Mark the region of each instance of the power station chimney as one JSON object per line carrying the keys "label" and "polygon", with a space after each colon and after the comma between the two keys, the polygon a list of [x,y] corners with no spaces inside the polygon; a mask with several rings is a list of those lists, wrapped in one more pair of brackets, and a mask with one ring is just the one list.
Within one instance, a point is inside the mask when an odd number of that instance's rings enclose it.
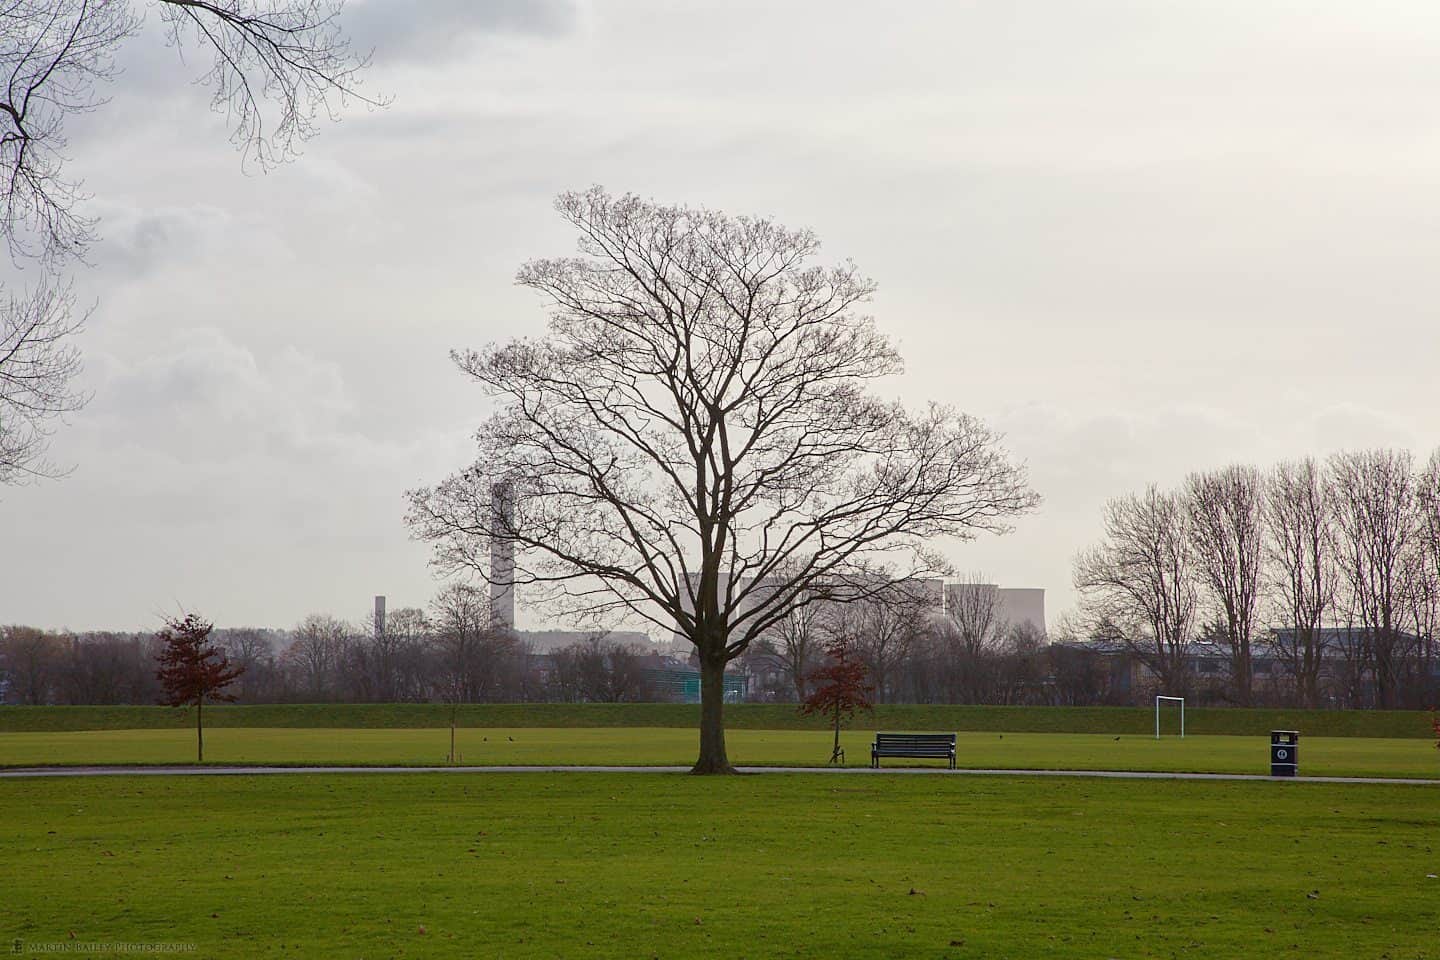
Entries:
{"label": "power station chimney", "polygon": [[491,514],[490,601],[492,622],[500,629],[513,630],[515,626],[514,567],[515,493],[513,484],[507,480],[491,485]]}
{"label": "power station chimney", "polygon": [[385,621],[386,597],[383,595],[377,595],[374,599],[374,613],[373,622],[374,636],[377,641],[381,639],[385,632]]}

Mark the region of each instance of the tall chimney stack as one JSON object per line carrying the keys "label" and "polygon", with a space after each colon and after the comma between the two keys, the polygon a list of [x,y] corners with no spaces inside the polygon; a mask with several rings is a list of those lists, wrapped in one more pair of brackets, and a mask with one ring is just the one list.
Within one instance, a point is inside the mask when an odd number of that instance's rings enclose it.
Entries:
{"label": "tall chimney stack", "polygon": [[492,622],[500,629],[513,630],[515,626],[514,567],[515,492],[512,482],[502,481],[491,486],[492,529],[490,567],[490,598]]}
{"label": "tall chimney stack", "polygon": [[374,599],[374,613],[373,622],[374,636],[376,640],[380,640],[385,633],[386,599],[385,595],[377,595]]}

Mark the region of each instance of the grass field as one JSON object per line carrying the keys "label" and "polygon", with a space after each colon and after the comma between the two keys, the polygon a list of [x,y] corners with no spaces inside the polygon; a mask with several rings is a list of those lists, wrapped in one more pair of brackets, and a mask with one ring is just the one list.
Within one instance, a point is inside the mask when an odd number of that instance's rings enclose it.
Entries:
{"label": "grass field", "polygon": [[[877,729],[992,732],[1153,734],[1153,708],[1097,707],[1020,707],[945,705],[881,705],[862,722]],[[1308,736],[1433,739],[1428,714],[1417,711],[1314,711],[1191,707],[1185,716],[1190,734],[1263,736],[1273,729],[1296,729]],[[451,708],[442,704],[287,704],[279,705],[219,705],[206,707],[206,724],[213,727],[370,728],[435,728],[449,726]],[[698,705],[662,703],[629,704],[465,704],[458,709],[459,725],[467,727],[698,727]],[[31,732],[118,729],[178,729],[193,723],[184,711],[158,706],[92,706],[58,707],[0,706],[0,732]],[[737,704],[726,707],[726,725],[732,729],[824,729],[823,718],[800,718],[793,704]],[[1164,720],[1173,728],[1179,722],[1171,707]]]}
{"label": "grass field", "polygon": [[[1209,736],[1168,737],[1160,741],[1141,735],[960,733],[957,740],[960,766],[1036,769],[1097,769],[1248,773],[1268,773],[1268,738],[1261,737]],[[456,740],[466,764],[688,764],[696,758],[697,734],[690,728],[542,728],[460,729]],[[441,764],[449,749],[449,729],[251,729],[223,727],[206,731],[206,760],[212,763],[300,764]],[[194,731],[161,729],[81,732],[0,734],[0,767],[51,764],[156,764],[192,762],[194,758]],[[1301,774],[1440,778],[1440,751],[1425,740],[1305,737],[1301,743]],[[826,730],[730,730],[727,739],[732,761],[744,764],[822,765],[829,756],[830,740]],[[843,740],[850,765],[868,765],[870,730],[846,731]]]}
{"label": "grass field", "polygon": [[1128,782],[1039,779],[766,777],[699,779],[675,774],[184,778],[0,782],[6,841],[0,864],[0,936],[25,942],[192,944],[202,957],[982,957],[1440,958],[1440,843],[1440,806],[1433,788],[1286,783]]}

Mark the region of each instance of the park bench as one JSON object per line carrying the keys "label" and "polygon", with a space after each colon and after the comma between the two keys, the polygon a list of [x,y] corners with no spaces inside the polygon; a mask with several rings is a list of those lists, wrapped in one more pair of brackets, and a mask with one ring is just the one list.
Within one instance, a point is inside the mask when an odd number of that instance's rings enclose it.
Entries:
{"label": "park bench", "polygon": [[876,733],[872,748],[872,767],[878,768],[880,757],[932,759],[948,759],[950,769],[956,769],[956,735],[952,733],[939,734],[929,733]]}

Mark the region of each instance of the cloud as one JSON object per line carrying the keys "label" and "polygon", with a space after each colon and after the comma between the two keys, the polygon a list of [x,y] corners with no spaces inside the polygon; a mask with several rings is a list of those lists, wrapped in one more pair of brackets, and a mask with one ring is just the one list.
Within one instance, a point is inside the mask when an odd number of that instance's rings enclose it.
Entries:
{"label": "cloud", "polygon": [[555,37],[574,31],[581,17],[577,0],[427,0],[422,5],[404,0],[364,0],[347,4],[340,21],[355,50],[373,50],[376,63],[441,58],[454,54],[480,36],[492,34]]}
{"label": "cloud", "polygon": [[172,264],[179,259],[200,259],[233,228],[233,219],[229,212],[219,207],[206,204],[141,208],[137,206],[99,202],[92,207],[101,221],[102,241],[99,248],[105,265],[134,276],[148,271],[162,263]]}
{"label": "cloud", "polygon": [[266,448],[294,455],[334,433],[351,407],[338,366],[287,347],[266,361],[214,328],[193,328],[177,332],[165,350],[132,362],[102,356],[102,381],[96,388],[96,417],[109,435],[195,462],[225,462],[251,456]]}
{"label": "cloud", "polygon": [[[82,339],[95,402],[56,437],[55,458],[79,467],[67,482],[0,494],[18,550],[0,569],[9,616],[41,623],[126,624],[175,593],[232,622],[283,622],[316,608],[344,613],[374,591],[415,602],[429,589],[423,553],[401,524],[402,490],[440,479],[473,456],[465,437],[488,411],[484,394],[450,367],[446,350],[541,331],[544,307],[511,280],[522,260],[571,251],[575,238],[549,208],[554,192],[598,182],[662,199],[765,215],[818,230],[828,257],[851,256],[881,284],[876,319],[899,342],[910,367],[894,388],[908,402],[949,401],[1001,427],[1047,501],[1010,536],[956,545],[952,559],[1006,583],[1049,588],[1052,612],[1068,605],[1070,556],[1097,536],[1104,499],[1235,461],[1259,464],[1347,447],[1435,443],[1440,272],[1430,269],[1440,145],[1423,96],[1440,80],[1440,20],[1411,0],[1378,17],[1354,4],[1295,9],[1253,4],[904,4],[880,18],[864,3],[590,3],[586,0],[350,0],[339,23],[377,62],[364,88],[395,95],[394,106],[325,125],[299,162],[256,176],[228,144],[226,117],[207,111],[203,51],[166,48],[157,16],[119,53],[127,73],[102,91],[114,100],[71,124],[72,175],[84,178],[105,239],[77,279],[82,303],[99,303]],[[201,523],[223,564],[176,563],[163,546]]]}

